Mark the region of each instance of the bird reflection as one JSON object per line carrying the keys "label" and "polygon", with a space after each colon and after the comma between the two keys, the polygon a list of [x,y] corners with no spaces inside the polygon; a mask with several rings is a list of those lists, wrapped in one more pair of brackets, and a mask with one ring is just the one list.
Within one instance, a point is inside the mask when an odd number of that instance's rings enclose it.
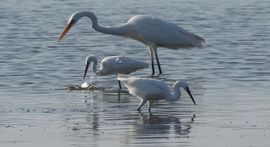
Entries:
{"label": "bird reflection", "polygon": [[91,99],[96,99],[99,95],[96,93],[85,92],[82,96],[84,100],[87,105],[83,108],[78,107],[70,110],[67,112],[71,112],[67,115],[65,115],[65,120],[64,125],[67,129],[72,131],[67,131],[67,139],[71,140],[75,146],[80,146],[82,141],[83,142],[91,142],[90,146],[94,147],[98,146],[98,144],[101,132],[100,129],[100,118],[102,115],[102,111],[100,110],[100,106],[94,101]]}
{"label": "bird reflection", "polygon": [[[130,127],[133,131],[129,131],[135,134],[129,134],[132,136],[136,136],[139,138],[137,139],[153,138],[148,136],[158,137],[156,135],[167,136],[173,132],[176,134],[183,136],[187,136],[189,134],[192,127],[192,123],[193,123],[196,116],[193,114],[189,120],[189,121],[182,122],[179,118],[174,116],[160,115],[154,115],[153,113],[149,112],[148,111],[148,115],[141,112],[139,112],[139,118],[134,125]],[[148,137],[143,137],[143,136],[147,136]]]}

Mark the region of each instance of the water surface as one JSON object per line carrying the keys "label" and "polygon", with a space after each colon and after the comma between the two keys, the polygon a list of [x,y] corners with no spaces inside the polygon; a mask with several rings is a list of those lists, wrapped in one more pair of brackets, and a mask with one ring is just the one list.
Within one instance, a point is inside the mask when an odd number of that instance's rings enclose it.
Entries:
{"label": "water surface", "polygon": [[[103,0],[97,1],[82,0],[78,2],[69,0],[29,0],[25,2],[17,0],[3,0],[0,6],[0,52],[0,146],[74,146],[78,147],[91,146],[184,146],[268,146],[270,134],[270,101],[269,97],[270,79],[270,52],[269,47],[270,21],[270,3],[266,0],[257,1],[253,0],[221,1],[209,0],[204,1],[194,0],[182,0],[116,1]],[[55,41],[71,14],[80,10],[89,10],[95,12],[101,24],[111,26],[120,24],[128,20],[132,15],[143,14],[156,16],[175,23],[190,31],[198,34],[206,39],[205,48],[199,49],[171,50],[160,48],[159,53],[164,73],[160,78],[170,85],[177,80],[186,80],[189,84],[198,106],[194,106],[185,92],[183,100],[172,103],[164,101],[155,102],[152,115],[148,114],[145,106],[140,114],[135,109],[139,102],[136,98],[124,92],[119,95],[117,91],[117,82],[113,76],[97,78],[97,86],[106,87],[106,91],[67,91],[68,86],[83,83],[84,58],[89,54],[95,54],[100,58],[110,55],[120,55],[129,56],[150,63],[148,52],[145,46],[135,41],[115,36],[105,35],[91,29],[89,19],[83,19],[75,25],[60,44]],[[151,67],[133,74],[134,76],[145,77],[150,75]]]}

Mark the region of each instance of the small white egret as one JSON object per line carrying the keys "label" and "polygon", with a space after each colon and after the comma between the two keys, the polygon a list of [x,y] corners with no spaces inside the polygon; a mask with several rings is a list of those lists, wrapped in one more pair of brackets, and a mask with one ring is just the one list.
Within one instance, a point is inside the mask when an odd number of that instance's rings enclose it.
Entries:
{"label": "small white egret", "polygon": [[[93,70],[97,75],[102,76],[112,74],[118,75],[119,74],[129,74],[136,71],[140,69],[147,68],[148,66],[148,64],[144,62],[131,59],[127,57],[117,56],[109,56],[102,59],[100,64],[102,65],[100,67],[97,71],[98,58],[92,55],[90,55],[86,57],[86,65],[84,73],[84,77],[85,79],[88,69],[88,68],[91,62],[93,62]],[[121,89],[121,84],[119,80],[118,81],[119,85],[119,89]],[[82,84],[82,86],[85,86],[85,84]]]}
{"label": "small white egret", "polygon": [[152,76],[155,72],[153,55],[155,55],[159,70],[159,74],[162,74],[162,72],[157,52],[157,47],[163,47],[171,49],[185,48],[194,47],[202,47],[202,45],[205,41],[203,38],[184,29],[175,24],[167,22],[157,18],[151,17],[153,16],[138,15],[131,17],[128,22],[116,27],[107,27],[109,26],[103,27],[98,24],[98,20],[96,16],[93,12],[85,11],[81,11],[73,14],[70,18],[64,30],[58,39],[59,42],[70,29],[80,18],[84,17],[88,17],[92,22],[92,27],[97,31],[106,34],[121,36],[133,39],[138,41],[144,44],[148,47],[150,53],[152,66]]}
{"label": "small white egret", "polygon": [[181,94],[180,87],[181,87],[186,90],[193,102],[195,106],[197,104],[196,103],[191,93],[187,83],[183,81],[176,81],[173,86],[173,89],[174,93],[172,94],[167,84],[160,80],[144,78],[130,77],[126,78],[118,77],[118,81],[119,80],[124,83],[124,84],[128,89],[129,93],[133,95],[138,97],[141,101],[137,109],[139,111],[142,106],[148,101],[148,110],[150,111],[151,108],[154,100],[158,100],[165,99],[169,101],[175,101],[179,99],[179,97],[181,101]]}

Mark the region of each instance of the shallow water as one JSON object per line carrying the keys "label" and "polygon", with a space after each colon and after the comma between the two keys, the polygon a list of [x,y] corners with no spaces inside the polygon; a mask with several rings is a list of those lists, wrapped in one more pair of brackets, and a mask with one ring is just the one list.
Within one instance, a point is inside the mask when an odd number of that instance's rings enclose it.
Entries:
{"label": "shallow water", "polygon": [[[0,6],[0,52],[0,146],[74,146],[78,147],[91,146],[217,146],[268,146],[270,134],[270,90],[270,52],[269,48],[270,20],[270,3],[266,0],[257,1],[253,0],[221,1],[209,0],[203,1],[195,0],[141,1],[125,1],[121,0],[117,2],[106,0],[96,1],[82,0],[78,2],[67,0],[28,0],[27,3],[17,0],[3,0]],[[89,54],[94,54],[101,58],[108,55],[126,55],[150,63],[147,48],[138,42],[120,37],[101,34],[90,28],[89,20],[85,19],[80,20],[60,43],[56,43],[56,39],[72,13],[79,10],[90,10],[96,13],[101,24],[110,25],[117,25],[128,20],[132,16],[136,14],[146,14],[156,16],[173,22],[192,32],[199,34],[206,39],[205,47],[201,49],[196,48],[175,51],[160,48],[159,53],[164,75],[159,77],[171,85],[177,80],[187,80],[198,106],[194,106],[186,93],[183,100],[172,103],[164,101],[155,102],[152,115],[148,114],[145,106],[140,114],[136,110],[139,101],[125,91],[118,95],[117,90],[118,83],[113,76],[105,77],[97,77],[96,84],[101,87],[106,87],[104,91],[100,90],[92,91],[68,91],[69,86],[83,84],[84,57]],[[151,68],[132,74],[141,77],[150,76]]]}

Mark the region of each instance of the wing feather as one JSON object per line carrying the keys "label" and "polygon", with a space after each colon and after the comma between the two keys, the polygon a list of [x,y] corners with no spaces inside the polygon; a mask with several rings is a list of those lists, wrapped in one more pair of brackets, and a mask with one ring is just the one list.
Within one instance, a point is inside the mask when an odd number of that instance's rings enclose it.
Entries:
{"label": "wing feather", "polygon": [[148,64],[144,62],[131,59],[126,57],[118,56],[112,56],[104,58],[101,62],[101,69],[106,71],[103,71],[104,74],[119,74],[117,73],[124,74],[128,74],[137,70],[140,69],[148,67]]}
{"label": "wing feather", "polygon": [[168,22],[164,21],[160,19],[149,16],[145,16],[139,15],[140,16],[135,16],[131,19],[130,19],[128,23],[135,25],[139,33],[141,38],[149,45],[150,44],[154,44],[157,46],[172,48],[191,47],[195,46],[198,47],[202,47],[202,43],[205,42],[203,38],[190,32],[175,24]]}

